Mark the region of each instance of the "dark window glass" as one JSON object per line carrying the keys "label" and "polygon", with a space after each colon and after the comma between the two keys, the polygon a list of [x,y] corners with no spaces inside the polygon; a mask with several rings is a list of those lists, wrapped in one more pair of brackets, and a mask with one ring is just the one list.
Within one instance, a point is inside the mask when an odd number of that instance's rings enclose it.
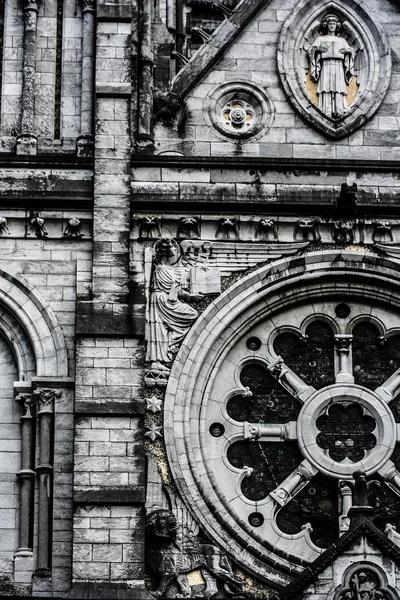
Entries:
{"label": "dark window glass", "polygon": [[241,373],[240,378],[242,385],[249,388],[253,395],[236,395],[229,400],[227,406],[227,411],[230,417],[237,421],[247,421],[255,423],[259,422],[270,423],[284,423],[291,420],[296,420],[301,408],[297,400],[291,397],[286,391],[262,365],[252,364],[244,367]]}
{"label": "dark window glass", "polygon": [[306,341],[290,333],[283,333],[276,338],[274,345],[275,352],[283,358],[285,363],[306,383],[313,386],[318,389],[330,384],[334,383],[334,339],[332,330],[330,326],[324,322],[320,321],[315,321],[308,326],[306,330]]}
{"label": "dark window glass", "polygon": [[291,473],[296,469],[302,459],[299,451],[294,444],[275,442],[257,442],[244,441],[234,443],[229,447],[227,455],[229,461],[235,468],[242,468],[245,466],[253,468],[253,473],[242,481],[241,489],[245,497],[253,501],[262,500],[273,490]]}
{"label": "dark window glass", "polygon": [[400,336],[397,335],[389,338],[387,341],[382,340],[378,328],[373,324],[366,321],[355,326],[353,332],[353,370],[355,382],[370,389],[374,389],[386,381],[400,366]]}
{"label": "dark window glass", "polygon": [[338,509],[338,490],[337,481],[329,479],[319,474],[295,496],[296,497],[277,513],[277,525],[284,533],[293,534],[300,532],[304,524],[310,523],[312,527],[311,538],[316,545],[323,548],[327,547],[338,538],[339,534],[338,527],[339,507]]}

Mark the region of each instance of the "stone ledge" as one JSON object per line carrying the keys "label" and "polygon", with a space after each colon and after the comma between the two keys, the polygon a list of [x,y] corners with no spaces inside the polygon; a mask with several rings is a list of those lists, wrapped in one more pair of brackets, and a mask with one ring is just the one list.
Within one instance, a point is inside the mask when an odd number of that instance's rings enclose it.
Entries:
{"label": "stone ledge", "polygon": [[138,586],[126,583],[106,583],[87,582],[83,583],[74,583],[72,589],[63,598],[82,600],[109,600],[113,599],[130,600],[151,600],[153,597],[148,591],[144,589],[144,585],[140,583]]}
{"label": "stone ledge", "polygon": [[131,401],[109,401],[111,400],[103,401],[76,401],[75,406],[75,414],[89,414],[92,416],[107,416],[111,415],[120,416],[130,416],[143,415],[145,411],[143,401],[134,399]]}
{"label": "stone ledge", "polygon": [[138,486],[134,489],[128,488],[119,488],[115,487],[111,488],[100,488],[83,490],[75,489],[74,494],[74,500],[75,504],[92,504],[96,505],[101,504],[128,505],[137,504],[144,504],[145,500],[145,486]]}

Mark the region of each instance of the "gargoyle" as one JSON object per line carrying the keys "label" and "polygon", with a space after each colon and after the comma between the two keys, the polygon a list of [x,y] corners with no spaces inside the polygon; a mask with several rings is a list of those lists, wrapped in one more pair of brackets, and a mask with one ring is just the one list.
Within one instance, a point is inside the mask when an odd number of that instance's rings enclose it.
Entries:
{"label": "gargoyle", "polygon": [[182,99],[179,95],[169,91],[160,91],[155,93],[154,98],[154,105],[153,109],[154,113],[154,122],[161,122],[165,125],[171,126],[177,122],[178,130],[183,124],[186,115],[184,103]]}

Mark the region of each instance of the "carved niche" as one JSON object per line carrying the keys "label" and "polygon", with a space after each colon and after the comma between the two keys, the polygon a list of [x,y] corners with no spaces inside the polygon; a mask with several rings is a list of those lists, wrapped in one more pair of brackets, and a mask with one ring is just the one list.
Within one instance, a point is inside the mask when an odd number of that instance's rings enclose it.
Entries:
{"label": "carved niche", "polygon": [[384,32],[374,17],[367,14],[356,0],[340,4],[335,1],[318,3],[303,0],[284,25],[279,42],[278,65],[282,82],[288,96],[298,111],[312,124],[329,136],[337,139],[346,136],[361,126],[377,110],[385,95],[390,81],[391,67],[390,49]]}

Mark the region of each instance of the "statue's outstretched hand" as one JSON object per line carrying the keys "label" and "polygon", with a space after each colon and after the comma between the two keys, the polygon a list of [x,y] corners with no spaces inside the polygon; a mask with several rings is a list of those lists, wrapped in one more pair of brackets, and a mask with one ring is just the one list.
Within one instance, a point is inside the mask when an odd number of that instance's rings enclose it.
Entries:
{"label": "statue's outstretched hand", "polygon": [[204,295],[202,294],[187,294],[187,300],[193,302],[197,302],[201,301],[204,297]]}

